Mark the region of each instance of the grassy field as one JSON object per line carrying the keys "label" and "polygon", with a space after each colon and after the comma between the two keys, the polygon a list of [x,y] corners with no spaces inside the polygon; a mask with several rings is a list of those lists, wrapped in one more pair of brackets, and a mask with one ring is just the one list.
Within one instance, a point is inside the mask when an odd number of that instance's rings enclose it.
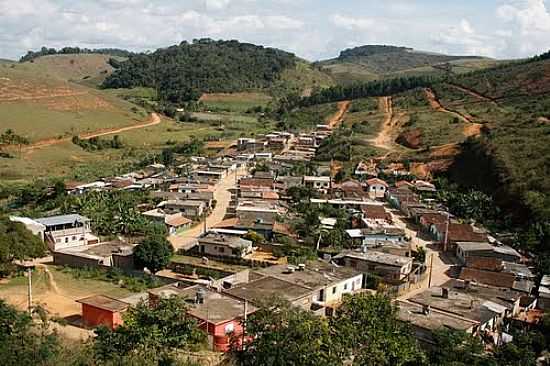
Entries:
{"label": "grassy field", "polygon": [[335,81],[329,74],[306,62],[298,62],[295,69],[286,69],[282,74],[280,80],[276,81],[270,92],[272,94],[276,97],[278,97],[290,94],[309,95],[314,88],[324,88],[335,85]]}
{"label": "grassy field", "polygon": [[255,107],[266,107],[273,98],[269,95],[257,92],[245,92],[241,93],[219,93],[205,94],[199,99],[204,105],[205,109],[215,112],[230,112],[243,113]]}
{"label": "grassy field", "polygon": [[143,110],[127,102],[106,93],[69,82],[59,78],[50,72],[48,68],[40,68],[36,63],[0,65],[0,117],[2,129],[12,128],[17,134],[27,137],[31,142],[43,139],[55,138],[104,129],[132,125],[144,120],[147,116]]}
{"label": "grassy field", "polygon": [[378,102],[378,98],[366,98],[353,101],[349,110],[344,119],[344,126],[352,128],[356,133],[362,134],[365,139],[373,138],[379,131],[385,115],[379,111]]}

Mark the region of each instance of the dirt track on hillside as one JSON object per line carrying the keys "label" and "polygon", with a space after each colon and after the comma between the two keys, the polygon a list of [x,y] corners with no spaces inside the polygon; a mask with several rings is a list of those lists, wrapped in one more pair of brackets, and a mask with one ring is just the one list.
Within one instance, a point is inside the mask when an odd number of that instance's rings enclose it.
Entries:
{"label": "dirt track on hillside", "polygon": [[340,124],[342,123],[344,117],[348,111],[351,104],[351,102],[349,101],[342,101],[337,104],[338,106],[338,111],[329,119],[327,123],[331,128],[335,128],[336,127]]}
{"label": "dirt track on hillside", "polygon": [[463,133],[465,137],[477,136],[480,134],[482,125],[473,121],[471,118],[457,111],[451,110],[444,107],[439,100],[432,89],[428,88],[423,89],[431,107],[436,111],[446,113],[451,115],[466,123],[467,125],[464,129]]}
{"label": "dirt track on hillside", "polygon": [[[121,133],[137,129],[140,129],[153,126],[160,124],[162,120],[159,115],[155,113],[151,113],[150,120],[149,122],[119,128],[105,129],[79,135],[80,139],[90,139],[92,138]],[[65,137],[67,138],[53,139],[48,139],[39,141],[30,145],[24,146],[21,150],[27,153],[34,151],[34,150],[66,142],[71,141],[72,137]]]}
{"label": "dirt track on hillside", "polygon": [[391,152],[395,149],[396,145],[394,141],[398,133],[400,120],[405,116],[405,113],[394,114],[392,96],[379,97],[379,111],[384,114],[384,118],[381,129],[377,136],[369,142],[375,147],[387,150]]}

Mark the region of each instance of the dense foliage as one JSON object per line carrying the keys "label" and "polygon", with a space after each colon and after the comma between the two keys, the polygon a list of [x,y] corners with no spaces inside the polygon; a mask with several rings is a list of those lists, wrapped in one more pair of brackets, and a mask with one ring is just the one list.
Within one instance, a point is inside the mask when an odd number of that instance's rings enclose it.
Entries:
{"label": "dense foliage", "polygon": [[96,337],[93,344],[95,358],[101,361],[112,361],[123,360],[127,357],[137,353],[144,355],[157,355],[159,362],[164,359],[165,365],[171,359],[170,354],[174,349],[190,349],[206,342],[206,334],[198,329],[196,320],[187,314],[185,300],[176,297],[162,298],[152,307],[143,302],[129,309],[124,316],[124,324],[118,327],[113,331],[103,327],[97,328]]}
{"label": "dense foliage", "polygon": [[441,77],[427,75],[429,76],[418,76],[402,77],[371,81],[360,83],[354,83],[350,85],[339,85],[317,90],[307,97],[300,97],[296,95],[290,95],[280,99],[277,112],[279,116],[283,116],[299,107],[308,107],[322,104],[348,100],[352,100],[370,97],[374,97],[385,96],[399,93],[421,87],[427,87],[441,80]]}
{"label": "dense foliage", "polygon": [[249,318],[246,324],[247,331],[252,337],[252,341],[242,350],[234,350],[238,365],[341,365],[353,359],[353,365],[425,365],[425,356],[410,333],[396,318],[396,310],[391,304],[389,299],[381,295],[357,295],[345,299],[342,307],[338,311],[336,316],[328,320],[303,309],[281,302],[262,308]]}
{"label": "dense foliage", "polygon": [[412,48],[402,47],[387,45],[366,45],[348,49],[341,51],[339,58],[360,57],[371,56],[377,54],[386,54],[396,52],[409,52],[414,50]]}
{"label": "dense foliage", "polygon": [[88,139],[82,139],[75,135],[72,139],[73,144],[80,146],[83,149],[87,151],[100,151],[106,149],[122,149],[124,146],[124,144],[118,135],[116,135],[110,140],[101,139],[97,137],[93,137]]}
{"label": "dense foliage", "polygon": [[157,50],[150,54],[141,54],[130,56],[129,60],[121,63],[119,68],[105,80],[103,87],[110,88],[152,87],[157,89],[161,99],[174,103],[180,103],[191,100],[196,100],[205,92],[232,92],[250,89],[261,89],[269,86],[280,77],[281,72],[287,68],[294,67],[296,62],[294,55],[280,50],[253,45],[236,41],[216,41],[209,39],[195,40],[191,43],[183,42],[179,45]]}
{"label": "dense foliage", "polygon": [[43,56],[52,55],[75,54],[102,54],[114,56],[124,57],[128,57],[134,54],[134,53],[126,50],[113,48],[92,49],[75,47],[66,47],[59,49],[44,47],[37,51],[28,51],[26,55],[25,55],[20,58],[20,62],[26,62],[31,61],[39,57]]}
{"label": "dense foliage", "polygon": [[0,136],[0,145],[4,144],[9,145],[25,145],[29,144],[29,140],[25,137],[17,134],[11,129],[6,129]]}
{"label": "dense foliage", "polygon": [[7,217],[0,217],[0,277],[8,275],[15,270],[14,261],[42,257],[46,255],[47,247],[41,239],[33,234],[21,223],[13,222]]}
{"label": "dense foliage", "polygon": [[107,192],[102,191],[98,192],[90,192],[82,195],[68,196],[61,202],[61,211],[66,213],[77,212],[90,218],[92,222],[93,230],[102,235],[115,235],[119,234],[130,235],[142,235],[152,233],[164,233],[165,229],[163,225],[157,224],[152,222],[142,215],[137,208],[138,204],[145,202],[149,199],[146,193],[140,193],[124,191],[113,191]]}

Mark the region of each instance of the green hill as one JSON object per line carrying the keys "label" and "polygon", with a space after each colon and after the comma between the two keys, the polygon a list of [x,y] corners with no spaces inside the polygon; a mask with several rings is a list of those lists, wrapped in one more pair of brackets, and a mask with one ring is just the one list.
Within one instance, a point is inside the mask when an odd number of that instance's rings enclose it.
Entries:
{"label": "green hill", "polygon": [[475,56],[453,56],[417,51],[411,48],[381,45],[367,45],[342,51],[337,58],[319,62],[322,69],[330,73],[335,80],[342,84],[346,84],[359,81],[369,81],[377,79],[403,76],[433,74],[442,74],[447,72],[460,73],[492,66],[498,61]]}
{"label": "green hill", "polygon": [[[161,99],[174,103],[179,103],[190,100],[196,100],[204,93],[224,93],[265,90],[277,85],[279,89],[296,89],[295,83],[299,77],[288,77],[288,72],[291,73],[299,67],[300,61],[293,54],[279,50],[236,41],[216,41],[209,39],[201,39],[191,43],[183,42],[179,45],[161,49],[149,54],[132,55],[127,61],[120,63],[119,68],[104,81],[103,88],[153,87],[157,88]],[[305,87],[312,78],[306,77],[305,83],[298,83]],[[309,74],[316,74],[313,70],[307,67]],[[285,79],[290,81],[285,84]]]}

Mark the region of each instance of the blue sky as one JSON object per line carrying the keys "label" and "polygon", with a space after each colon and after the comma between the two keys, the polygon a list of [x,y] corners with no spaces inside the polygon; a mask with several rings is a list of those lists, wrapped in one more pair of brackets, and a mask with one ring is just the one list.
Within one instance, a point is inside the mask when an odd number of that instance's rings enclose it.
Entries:
{"label": "blue sky", "polygon": [[408,46],[422,50],[455,54],[473,54],[499,58],[515,58],[533,55],[550,49],[550,0],[474,0],[448,1],[421,0],[207,0],[0,0],[0,58],[18,58],[28,50],[45,46],[117,47],[140,51],[159,48],[195,38],[236,39],[285,49],[310,60],[317,60],[336,56],[341,49],[366,44],[388,44]]}

